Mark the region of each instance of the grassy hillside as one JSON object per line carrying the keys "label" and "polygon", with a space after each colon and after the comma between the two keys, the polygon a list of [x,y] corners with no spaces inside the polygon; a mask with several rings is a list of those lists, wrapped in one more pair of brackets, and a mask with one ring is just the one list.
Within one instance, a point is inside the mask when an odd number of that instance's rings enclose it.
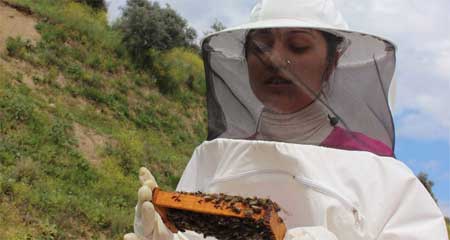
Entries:
{"label": "grassy hillside", "polygon": [[[119,32],[113,30],[108,26],[104,12],[96,12],[81,4],[63,0],[1,0],[0,7],[6,7],[5,3],[14,4],[25,15],[35,20],[40,38],[35,42],[19,37],[8,39],[0,57],[0,235],[2,239],[120,239],[124,233],[132,229],[133,212],[138,188],[137,171],[141,165],[146,166],[153,172],[161,186],[168,189],[174,189],[193,150],[206,136],[204,98],[194,90],[184,87],[176,94],[166,96],[159,93],[154,76],[183,77],[169,69],[158,69],[159,73],[154,75],[135,69],[121,44]],[[161,57],[165,62],[159,65],[178,67],[171,59],[194,59],[196,55],[187,50],[179,49]]]}

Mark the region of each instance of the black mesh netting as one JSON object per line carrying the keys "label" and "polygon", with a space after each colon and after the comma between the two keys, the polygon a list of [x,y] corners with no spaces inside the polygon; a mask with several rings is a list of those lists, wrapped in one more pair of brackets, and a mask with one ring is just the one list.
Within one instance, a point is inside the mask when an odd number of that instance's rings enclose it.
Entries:
{"label": "black mesh netting", "polygon": [[[313,38],[303,37],[299,34],[291,36],[290,30],[286,30],[288,35],[277,38],[269,32],[274,29],[265,29],[265,33],[249,38],[249,34],[253,34],[254,30],[239,30],[224,32],[208,37],[203,41],[202,48],[205,64],[207,84],[208,140],[220,137],[239,139],[256,139],[320,145],[328,141],[335,128],[344,129],[349,137],[363,145],[381,143],[394,150],[394,127],[388,101],[388,94],[395,67],[395,47],[387,41],[373,36],[352,32],[324,30],[340,38],[337,50],[340,55],[334,68],[326,74],[326,79],[321,82],[320,91],[315,91],[312,79],[321,68],[310,62],[320,57],[310,48],[296,55],[289,52],[292,43],[309,47],[317,45],[317,41]],[[313,103],[291,112],[278,112],[270,107],[282,94],[292,94],[285,99],[292,101],[276,103],[296,106],[300,98],[285,89],[289,85],[282,81],[287,81],[294,87],[300,88],[302,93],[308,95],[313,99]],[[260,94],[252,82],[266,77],[270,80],[265,80],[264,86],[275,94]],[[285,67],[275,61],[286,62]],[[276,30],[285,34],[282,29]],[[328,124],[320,124],[326,120]],[[248,52],[255,48],[254,52]]]}

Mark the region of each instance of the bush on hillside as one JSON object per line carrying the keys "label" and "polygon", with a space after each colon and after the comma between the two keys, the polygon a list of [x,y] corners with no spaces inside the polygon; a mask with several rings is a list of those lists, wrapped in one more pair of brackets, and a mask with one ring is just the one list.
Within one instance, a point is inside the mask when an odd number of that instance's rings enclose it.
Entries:
{"label": "bush on hillside", "polygon": [[23,58],[27,51],[31,50],[32,46],[30,41],[28,40],[24,40],[19,36],[15,38],[8,37],[6,41],[6,49],[9,56]]}
{"label": "bush on hillside", "polygon": [[[161,92],[165,94],[174,94],[180,92],[184,86],[201,94],[205,94],[205,89],[204,68],[202,60],[194,51],[184,48],[175,48],[171,50],[158,55],[160,56],[155,58],[155,62],[153,67],[157,76],[157,80],[156,82]],[[155,55],[154,51],[149,55]]]}
{"label": "bush on hillside", "polygon": [[196,37],[195,30],[187,26],[187,21],[180,16],[168,5],[163,9],[157,2],[150,2],[146,0],[128,0],[126,6],[123,10],[123,15],[118,21],[116,25],[123,33],[123,42],[136,63],[141,67],[147,67],[152,60],[148,53],[150,49],[163,50],[167,50],[175,47],[188,46],[192,45],[193,41]]}
{"label": "bush on hillside", "polygon": [[104,10],[106,10],[106,5],[104,0],[76,0],[79,2],[86,4],[95,9]]}

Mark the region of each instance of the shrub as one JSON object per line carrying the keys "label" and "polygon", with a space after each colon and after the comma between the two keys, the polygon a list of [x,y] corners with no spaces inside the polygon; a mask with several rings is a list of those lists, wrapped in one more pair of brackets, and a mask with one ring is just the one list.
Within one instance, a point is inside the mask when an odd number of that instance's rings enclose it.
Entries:
{"label": "shrub", "polygon": [[77,64],[74,64],[67,67],[67,74],[73,79],[78,81],[83,79],[85,74],[81,66]]}
{"label": "shrub", "polygon": [[96,53],[90,53],[87,58],[86,60],[86,64],[92,68],[94,69],[98,69],[99,68],[101,64],[101,60],[99,55]]}
{"label": "shrub", "polygon": [[88,99],[96,102],[100,104],[107,104],[108,102],[108,101],[107,97],[103,91],[97,88],[88,86],[84,88],[83,88],[81,92],[81,96],[82,95]]}
{"label": "shrub", "polygon": [[129,78],[133,80],[133,81],[136,85],[137,86],[141,87],[145,86],[154,85],[155,83],[155,79],[150,75],[148,74],[135,73],[131,74]]}
{"label": "shrub", "polygon": [[152,127],[156,129],[160,129],[161,127],[161,122],[156,112],[153,108],[147,107],[140,109],[136,109],[137,113],[134,119],[133,119],[138,128],[148,128]]}
{"label": "shrub", "polygon": [[162,54],[154,63],[154,70],[157,76],[157,80],[156,82],[161,92],[167,94],[174,94],[179,92],[185,86],[199,93],[203,94],[205,91],[205,84],[203,63],[200,57],[192,51],[184,48],[175,48]]}
{"label": "shrub", "polygon": [[36,25],[36,29],[40,32],[41,36],[41,40],[47,44],[50,43],[55,43],[64,42],[68,39],[68,35],[62,25],[52,25],[48,23],[41,22],[37,24]]}
{"label": "shrub", "polygon": [[58,77],[58,73],[57,69],[53,68],[51,68],[42,76],[33,76],[32,79],[35,84],[40,84],[47,85],[55,87],[60,87],[56,81],[57,77]]}
{"label": "shrub", "polygon": [[157,2],[150,2],[146,0],[128,0],[122,16],[118,21],[117,26],[123,33],[123,41],[128,51],[135,61],[141,67],[146,67],[148,63],[152,60],[148,54],[149,49],[167,50],[175,47],[191,45],[196,36],[195,30],[187,26],[186,20],[181,17],[168,5],[162,9]]}
{"label": "shrub", "polygon": [[49,135],[51,142],[58,146],[67,146],[71,145],[75,143],[75,140],[71,137],[69,133],[72,129],[70,125],[66,122],[60,120],[56,120],[52,125],[49,132]]}
{"label": "shrub", "polygon": [[114,61],[114,59],[108,56],[109,57],[104,58],[104,59],[101,66],[102,66],[102,68],[110,73],[114,73],[118,70],[119,66],[118,62],[116,61]]}
{"label": "shrub", "polygon": [[104,0],[78,0],[78,1],[86,4],[91,7],[95,9],[106,10],[106,5]]}
{"label": "shrub", "polygon": [[82,79],[83,86],[95,88],[100,89],[103,87],[104,81],[103,76],[97,73],[86,73]]}
{"label": "shrub", "polygon": [[9,122],[22,123],[26,122],[31,119],[34,111],[34,104],[29,102],[27,97],[17,94],[17,92],[12,92],[0,97],[0,110],[2,113],[3,118]]}
{"label": "shrub", "polygon": [[23,58],[28,50],[31,50],[32,46],[30,41],[28,40],[24,40],[19,36],[15,38],[8,37],[6,41],[6,49],[8,53],[9,56],[14,57],[18,57]]}
{"label": "shrub", "polygon": [[19,181],[26,183],[31,183],[37,179],[38,179],[41,170],[38,162],[33,161],[31,158],[27,158],[23,159],[19,159],[16,164],[14,174],[16,180]]}
{"label": "shrub", "polygon": [[109,94],[106,98],[107,100],[107,104],[110,109],[113,110],[115,116],[120,119],[121,118],[128,118],[129,116],[128,103],[126,97],[118,93],[111,93],[113,94]]}
{"label": "shrub", "polygon": [[126,175],[132,174],[136,174],[137,169],[139,169],[140,162],[145,158],[145,147],[144,143],[141,138],[141,137],[138,133],[133,131],[128,132],[120,133],[117,137],[118,142],[113,151],[115,156],[119,161],[118,164],[122,170]]}

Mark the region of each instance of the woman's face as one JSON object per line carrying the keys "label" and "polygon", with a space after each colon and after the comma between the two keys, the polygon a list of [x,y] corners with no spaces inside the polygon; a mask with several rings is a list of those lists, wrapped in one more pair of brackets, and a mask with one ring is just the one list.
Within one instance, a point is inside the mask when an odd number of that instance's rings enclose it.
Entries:
{"label": "woman's face", "polygon": [[[252,89],[257,98],[263,103],[265,107],[275,112],[284,113],[290,113],[295,112],[309,105],[315,98],[321,89],[322,81],[328,79],[331,69],[331,65],[327,59],[327,43],[320,31],[296,28],[275,28],[273,29],[265,29],[255,30],[249,33],[246,52],[250,83]],[[305,87],[305,85],[314,92],[313,96]]]}

